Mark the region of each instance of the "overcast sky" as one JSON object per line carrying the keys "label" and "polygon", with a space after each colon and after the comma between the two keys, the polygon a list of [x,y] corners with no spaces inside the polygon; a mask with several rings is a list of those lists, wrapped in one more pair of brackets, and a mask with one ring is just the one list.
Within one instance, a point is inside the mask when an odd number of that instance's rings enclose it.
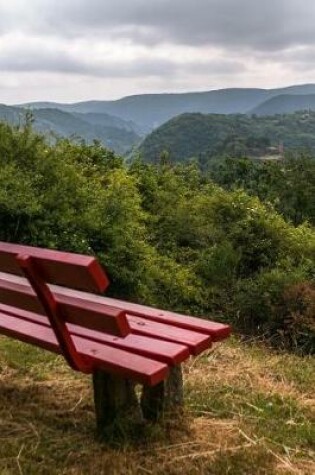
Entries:
{"label": "overcast sky", "polygon": [[34,100],[50,100],[67,102],[91,99],[110,99],[132,94],[169,91],[175,92],[216,89],[227,87],[272,87],[315,82],[315,0],[188,0],[0,0],[0,103],[16,103]]}

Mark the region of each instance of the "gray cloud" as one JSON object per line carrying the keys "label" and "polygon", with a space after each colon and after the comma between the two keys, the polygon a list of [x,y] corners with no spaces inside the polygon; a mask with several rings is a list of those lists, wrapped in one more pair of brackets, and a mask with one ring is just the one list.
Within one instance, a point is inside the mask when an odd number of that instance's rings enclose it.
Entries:
{"label": "gray cloud", "polygon": [[[10,88],[12,82],[17,88],[20,81],[27,90],[28,84],[18,78],[27,74],[35,92],[40,72],[51,79],[51,83],[59,95],[66,81],[77,80],[72,96],[102,91],[106,86],[106,94],[126,94],[146,91],[204,89],[234,86],[276,86],[284,83],[313,81],[315,50],[315,0],[265,0],[261,2],[250,0],[12,0],[0,0],[0,83]],[[94,90],[89,86],[93,78]]]}
{"label": "gray cloud", "polygon": [[276,51],[268,55],[265,53],[259,56],[261,58],[265,61],[270,60],[276,63],[284,65],[289,68],[294,70],[315,71],[315,46],[300,46],[300,47],[289,49],[285,51]]}
{"label": "gray cloud", "polygon": [[245,66],[242,62],[228,59],[218,59],[206,58],[201,62],[192,58],[186,59],[180,63],[170,59],[153,58],[129,58],[123,60],[115,59],[104,59],[104,61],[96,60],[92,57],[88,58],[75,56],[71,54],[71,48],[49,47],[37,44],[37,48],[34,44],[29,46],[25,45],[16,47],[10,47],[0,55],[0,70],[10,72],[28,72],[37,71],[59,73],[75,73],[89,76],[113,78],[131,78],[139,76],[148,77],[148,76],[165,77],[170,77],[177,74],[188,75],[197,73],[201,75],[214,73],[223,75],[245,71]]}
{"label": "gray cloud", "polygon": [[59,54],[56,52],[46,54],[41,51],[26,51],[21,48],[14,54],[4,54],[0,55],[0,67],[2,71],[13,72],[30,72],[34,71],[59,72],[82,72],[85,70],[85,66],[76,61],[65,53]]}
{"label": "gray cloud", "polygon": [[34,72],[38,71],[56,73],[72,73],[97,77],[115,78],[119,77],[132,78],[140,75],[144,76],[158,76],[160,77],[172,75],[176,70],[176,66],[171,61],[155,61],[157,60],[145,61],[137,60],[124,62],[108,61],[103,64],[90,63],[72,58],[66,54],[56,54],[52,55],[32,54],[33,55],[24,54],[23,57],[0,57],[0,67],[2,71],[13,72]]}
{"label": "gray cloud", "polygon": [[314,25],[315,21],[315,2],[311,0],[276,0],[260,2],[249,0],[119,0],[112,1],[93,0],[33,0],[28,8],[34,9],[33,19],[27,18],[24,24],[25,28],[30,27],[48,31],[52,34],[71,35],[97,34],[105,37],[114,36],[130,38],[137,42],[160,44],[166,42],[189,45],[214,45],[234,48],[238,47],[265,50],[284,49],[295,45],[315,43]]}

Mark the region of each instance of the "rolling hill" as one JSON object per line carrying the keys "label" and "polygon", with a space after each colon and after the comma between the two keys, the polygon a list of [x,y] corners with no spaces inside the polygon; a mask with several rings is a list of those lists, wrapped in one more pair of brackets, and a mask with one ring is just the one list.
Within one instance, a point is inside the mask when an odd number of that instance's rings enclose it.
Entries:
{"label": "rolling hill", "polygon": [[[100,142],[105,146],[120,154],[125,154],[133,147],[139,143],[140,137],[134,129],[133,124],[122,119],[105,114],[95,114],[97,113],[83,114],[66,112],[55,108],[41,108],[32,110],[34,121],[34,129],[44,134],[51,140],[57,137],[66,137],[76,139],[82,139],[90,143],[97,138]],[[0,120],[8,122],[12,124],[19,124],[24,122],[27,109],[0,105]]]}
{"label": "rolling hill", "polygon": [[296,94],[291,95],[289,94],[282,94],[271,98],[254,108],[250,112],[257,115],[270,115],[279,114],[292,113],[296,111],[311,110],[315,110],[315,94],[296,95]]}
{"label": "rolling hill", "polygon": [[285,150],[305,148],[315,151],[315,112],[304,113],[298,112],[293,114],[263,117],[243,115],[193,114],[184,114],[172,119],[155,130],[145,138],[139,148],[140,153],[146,161],[155,162],[164,151],[168,152],[171,161],[176,162],[186,161],[194,157],[202,161],[227,155],[236,157],[243,156],[261,157],[277,153],[279,148],[283,146]]}

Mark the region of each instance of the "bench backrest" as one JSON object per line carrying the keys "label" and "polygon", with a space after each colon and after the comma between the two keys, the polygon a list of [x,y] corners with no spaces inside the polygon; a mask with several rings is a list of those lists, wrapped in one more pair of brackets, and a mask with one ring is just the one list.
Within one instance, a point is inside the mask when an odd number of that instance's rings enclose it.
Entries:
{"label": "bench backrest", "polygon": [[[23,277],[24,273],[19,262],[19,258],[29,257],[36,266],[37,272],[44,283],[82,290],[89,292],[102,293],[109,284],[108,278],[99,263],[94,257],[26,246],[0,242],[0,303],[42,315],[46,313],[34,290],[27,279]],[[59,315],[67,322],[95,330],[119,336],[125,336],[130,333],[130,329],[125,312],[109,305],[100,304],[86,301],[74,297],[62,302],[57,302]]]}
{"label": "bench backrest", "polygon": [[3,272],[23,276],[23,273],[16,259],[17,255],[31,256],[40,265],[43,279],[48,283],[93,292],[101,293],[105,291],[109,284],[108,278],[98,262],[94,257],[71,253],[62,252],[53,250],[37,248],[36,247],[0,242],[0,270]]}

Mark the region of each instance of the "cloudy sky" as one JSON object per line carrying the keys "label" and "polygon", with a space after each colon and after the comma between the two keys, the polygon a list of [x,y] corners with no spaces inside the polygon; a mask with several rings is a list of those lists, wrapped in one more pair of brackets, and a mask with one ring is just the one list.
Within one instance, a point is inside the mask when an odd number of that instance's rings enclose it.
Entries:
{"label": "cloudy sky", "polygon": [[33,100],[51,100],[67,102],[90,99],[110,99],[132,94],[169,91],[207,90],[228,87],[275,87],[299,83],[315,82],[315,0],[177,0],[0,0],[0,102],[9,104]]}

